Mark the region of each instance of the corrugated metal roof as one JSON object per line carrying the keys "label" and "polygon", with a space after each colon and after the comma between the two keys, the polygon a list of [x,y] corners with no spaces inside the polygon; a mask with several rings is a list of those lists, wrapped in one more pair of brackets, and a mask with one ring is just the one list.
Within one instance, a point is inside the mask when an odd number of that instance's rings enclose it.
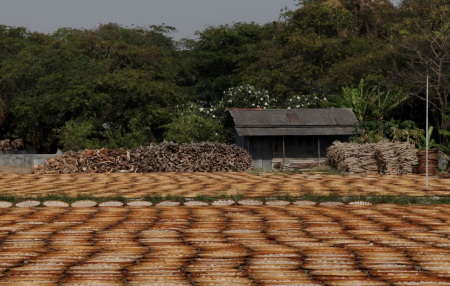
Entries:
{"label": "corrugated metal roof", "polygon": [[237,132],[241,136],[298,135],[351,135],[354,129],[353,126],[357,120],[351,109],[283,109],[249,110],[232,109],[230,112],[234,120]]}
{"label": "corrugated metal roof", "polygon": [[237,132],[241,136],[293,136],[326,135],[351,135],[355,129],[352,127],[327,127],[305,128],[300,128],[296,127],[290,128],[279,127],[259,128],[248,128],[244,127],[242,128],[236,127]]}

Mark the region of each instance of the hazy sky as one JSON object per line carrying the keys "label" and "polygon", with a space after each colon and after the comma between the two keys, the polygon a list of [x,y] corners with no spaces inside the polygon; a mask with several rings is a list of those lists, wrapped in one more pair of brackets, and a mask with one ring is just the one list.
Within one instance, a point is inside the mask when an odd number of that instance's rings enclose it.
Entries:
{"label": "hazy sky", "polygon": [[230,24],[241,21],[246,22],[254,21],[261,24],[278,20],[280,14],[280,10],[286,7],[293,10],[297,8],[295,0],[0,0],[0,25],[23,26],[32,31],[47,33],[52,33],[60,27],[85,28],[90,29],[97,27],[99,23],[115,22],[125,26],[137,25],[144,26],[165,24],[177,28],[178,33],[171,35],[177,40],[183,38],[194,38],[194,31],[203,30],[207,25]]}
{"label": "hazy sky", "polygon": [[32,31],[51,33],[61,27],[83,28],[92,29],[100,23],[116,22],[124,26],[132,26],[130,25],[144,26],[165,24],[177,28],[178,33],[171,35],[177,40],[181,38],[193,38],[195,31],[202,30],[208,25],[217,25],[241,21],[263,23],[277,20],[281,12],[286,6],[291,9],[295,9],[297,1],[291,0],[0,0],[0,24],[11,26],[23,26]]}

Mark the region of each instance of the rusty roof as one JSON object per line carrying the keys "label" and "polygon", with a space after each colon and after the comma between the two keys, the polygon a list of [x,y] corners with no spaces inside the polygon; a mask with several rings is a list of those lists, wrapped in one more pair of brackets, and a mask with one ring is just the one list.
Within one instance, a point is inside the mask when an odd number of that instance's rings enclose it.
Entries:
{"label": "rusty roof", "polygon": [[233,118],[237,132],[241,136],[277,136],[300,135],[348,135],[352,134],[354,124],[358,122],[351,109],[344,108],[340,109],[334,108],[328,109],[276,109],[254,110],[232,109],[229,110]]}

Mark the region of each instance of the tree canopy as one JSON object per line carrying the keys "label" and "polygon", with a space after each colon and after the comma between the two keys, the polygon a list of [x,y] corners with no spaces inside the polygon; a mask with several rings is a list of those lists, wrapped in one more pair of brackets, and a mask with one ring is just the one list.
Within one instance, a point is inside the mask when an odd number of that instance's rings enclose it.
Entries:
{"label": "tree canopy", "polygon": [[[262,24],[241,22],[208,27],[196,33],[196,38],[174,41],[170,35],[176,28],[167,26],[125,27],[115,23],[101,24],[93,30],[62,28],[51,34],[32,33],[24,27],[0,26],[0,138],[21,138],[29,149],[42,153],[82,148],[119,147],[127,148],[167,139],[182,142],[209,140],[232,142],[234,134],[230,128],[226,109],[231,108],[308,108],[334,106],[356,108],[364,120],[413,120],[420,129],[424,127],[423,100],[425,93],[426,68],[429,67],[432,122],[445,142],[450,131],[449,80],[450,46],[450,0],[403,0],[397,8],[387,0],[311,0],[302,2],[295,11],[283,11],[278,21]],[[358,100],[354,100],[358,86],[363,81],[366,88]],[[195,130],[201,126],[209,126],[200,131]]]}
{"label": "tree canopy", "polygon": [[[2,122],[2,129],[23,139],[34,149],[40,152],[50,152],[58,146],[58,132],[70,132],[67,123],[76,122],[82,125],[86,122],[90,122],[92,131],[85,140],[96,140],[109,147],[127,146],[131,144],[146,144],[162,136],[162,125],[171,121],[171,107],[185,97],[178,84],[184,69],[175,48],[175,43],[165,35],[167,27],[136,28],[130,29],[121,27],[116,24],[106,24],[92,30],[60,29],[52,35],[27,33],[23,44],[18,51],[2,61],[0,65],[0,86],[1,98],[5,106],[3,111],[10,120]],[[128,133],[138,134],[136,141],[128,142]]]}

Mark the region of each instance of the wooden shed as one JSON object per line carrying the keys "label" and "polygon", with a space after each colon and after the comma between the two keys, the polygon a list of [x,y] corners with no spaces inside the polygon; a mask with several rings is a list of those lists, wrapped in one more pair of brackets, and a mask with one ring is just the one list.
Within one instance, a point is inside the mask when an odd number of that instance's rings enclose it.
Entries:
{"label": "wooden shed", "polygon": [[312,168],[325,161],[327,149],[334,141],[348,142],[354,130],[354,125],[357,120],[351,109],[334,109],[229,109],[235,125],[236,135],[236,144],[248,151],[253,158],[255,168],[267,170],[279,169],[282,165],[293,168],[306,169]]}

